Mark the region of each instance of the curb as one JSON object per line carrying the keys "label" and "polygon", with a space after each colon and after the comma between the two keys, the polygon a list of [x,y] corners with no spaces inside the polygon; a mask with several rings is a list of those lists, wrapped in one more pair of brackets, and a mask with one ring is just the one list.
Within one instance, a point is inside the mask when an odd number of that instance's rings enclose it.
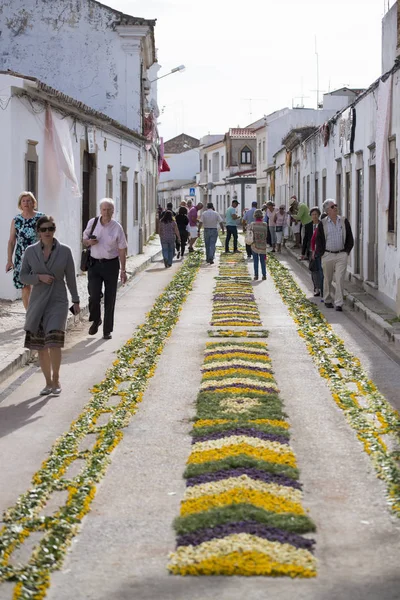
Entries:
{"label": "curb", "polygon": [[[7,359],[7,363],[4,367],[0,369],[0,383],[1,383],[19,369],[28,363],[32,356],[32,351],[25,348],[21,348],[11,353]],[[160,250],[148,258],[131,272],[127,280],[127,282],[131,281],[136,275],[147,268],[150,264],[158,259],[162,256],[162,251]],[[75,319],[74,315],[69,315],[67,319],[66,332],[71,327]],[[88,304],[82,307],[80,313],[83,316],[87,314],[89,309]],[[119,280],[118,285],[118,291],[122,284]]]}
{"label": "curb", "polygon": [[[368,308],[353,295],[347,291],[345,285],[345,294],[344,301],[347,306],[364,317],[364,320],[369,323],[372,327],[384,336],[387,341],[394,344],[396,350],[400,352],[400,336],[391,325],[380,316]],[[296,260],[296,263],[300,265],[303,269],[309,273],[308,265],[308,261],[302,261],[298,260],[298,254],[290,248],[286,246],[286,250],[290,256]]]}

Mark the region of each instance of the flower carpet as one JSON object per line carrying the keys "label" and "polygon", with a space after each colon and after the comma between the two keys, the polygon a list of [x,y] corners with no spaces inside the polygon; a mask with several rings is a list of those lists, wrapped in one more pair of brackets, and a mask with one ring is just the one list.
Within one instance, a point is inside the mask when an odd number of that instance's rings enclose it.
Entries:
{"label": "flower carpet", "polygon": [[[3,516],[3,526],[0,532],[0,581],[15,581],[13,600],[39,600],[45,597],[50,583],[50,573],[60,567],[70,544],[76,535],[96,493],[96,484],[102,479],[110,462],[110,455],[123,438],[122,429],[126,427],[141,401],[149,379],[153,376],[159,357],[170,334],[179,317],[181,309],[192,287],[201,263],[201,252],[196,252],[189,255],[164,291],[156,300],[144,323],[138,327],[133,336],[118,352],[118,358],[107,372],[104,380],[92,389],[92,397],[67,432],[56,441],[44,463],[33,477],[32,485]],[[13,560],[14,552],[29,539],[32,534],[42,535],[25,565]],[[47,503],[59,492],[67,492],[67,499],[52,515],[45,511]],[[69,468],[73,464],[81,467],[76,476],[69,475]]]}
{"label": "flower carpet", "polygon": [[[302,505],[302,490],[295,456],[289,442],[289,425],[285,418],[266,343],[262,341],[233,340],[213,341],[206,344],[200,389],[197,399],[196,416],[192,431],[192,448],[184,475],[186,482],[186,490],[181,506],[180,515],[175,521],[178,548],[170,555],[169,572],[178,575],[222,575],[316,577],[316,560],[313,553],[315,541],[304,535],[314,531],[315,527]],[[220,273],[214,298],[213,323],[216,315],[215,308],[222,296],[236,298],[236,290],[248,296],[241,308],[245,316],[247,306],[252,319],[260,321],[249,277],[242,256],[235,255],[221,261]],[[238,272],[241,278],[239,286],[237,278]],[[228,335],[233,338],[234,328]]]}
{"label": "flower carpet", "polygon": [[261,325],[261,320],[248,273],[247,266],[241,253],[234,254],[221,254],[220,261],[219,276],[217,280],[213,298],[213,304],[211,326],[231,327],[241,326],[252,327]]}
{"label": "flower carpet", "polygon": [[388,501],[394,513],[400,517],[400,416],[379,391],[363,369],[359,359],[350,353],[315,304],[309,301],[292,276],[287,268],[276,259],[270,256],[267,265],[280,294],[296,324],[299,335],[305,340],[307,348],[321,375],[325,380],[337,405],[344,413],[347,421],[355,431],[364,449],[371,458],[378,475],[386,484]]}

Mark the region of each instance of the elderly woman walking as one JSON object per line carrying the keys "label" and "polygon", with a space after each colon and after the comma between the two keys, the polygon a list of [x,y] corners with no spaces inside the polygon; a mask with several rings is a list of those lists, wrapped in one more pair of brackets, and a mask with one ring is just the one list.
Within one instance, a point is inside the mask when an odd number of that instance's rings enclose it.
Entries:
{"label": "elderly woman walking", "polygon": [[161,219],[160,224],[160,232],[159,232],[165,268],[168,268],[172,266],[175,244],[175,239],[176,237],[181,245],[181,236],[177,224],[173,219],[173,215],[170,210],[166,210]]}
{"label": "elderly woman walking", "polygon": [[[27,309],[32,286],[23,284],[20,280],[20,272],[23,254],[26,248],[37,241],[36,226],[38,219],[44,214],[36,211],[37,203],[35,196],[30,191],[23,191],[18,198],[18,208],[21,212],[21,214],[16,215],[11,222],[10,233],[7,250],[8,257],[6,267],[6,272],[10,271],[14,268],[13,277],[14,288],[22,290],[22,300],[25,309]],[[12,258],[15,250],[14,263]]]}
{"label": "elderly woman walking", "polygon": [[254,275],[254,280],[258,280],[259,272],[259,261],[261,265],[262,279],[266,281],[266,259],[267,245],[268,225],[263,220],[263,212],[258,208],[254,213],[254,222],[250,224],[248,229],[253,233],[253,240],[251,247],[253,255]]}
{"label": "elderly woman walking", "polygon": [[74,314],[78,314],[80,310],[76,281],[75,268],[71,250],[68,246],[61,244],[54,236],[56,228],[53,218],[49,216],[41,216],[37,223],[38,242],[28,247],[24,254],[20,275],[20,279],[24,284],[33,286],[25,321],[25,348],[38,351],[40,366],[47,384],[39,394],[44,395],[52,394],[59,395],[61,391],[59,375],[61,360],[61,349],[64,345],[65,330],[68,313],[68,300],[65,281],[72,297]]}

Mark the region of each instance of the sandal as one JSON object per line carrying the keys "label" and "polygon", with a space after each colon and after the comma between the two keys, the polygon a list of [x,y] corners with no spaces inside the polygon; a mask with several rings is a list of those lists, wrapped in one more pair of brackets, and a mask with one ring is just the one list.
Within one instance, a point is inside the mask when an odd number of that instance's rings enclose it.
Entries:
{"label": "sandal", "polygon": [[48,395],[52,393],[52,388],[49,386],[47,386],[40,391],[40,395],[43,396]]}

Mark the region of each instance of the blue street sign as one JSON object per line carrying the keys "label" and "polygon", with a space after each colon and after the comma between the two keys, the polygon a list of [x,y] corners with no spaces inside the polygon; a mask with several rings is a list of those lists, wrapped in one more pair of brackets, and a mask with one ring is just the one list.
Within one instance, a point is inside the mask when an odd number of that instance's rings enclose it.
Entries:
{"label": "blue street sign", "polygon": [[190,196],[195,196],[195,188],[190,188]]}

